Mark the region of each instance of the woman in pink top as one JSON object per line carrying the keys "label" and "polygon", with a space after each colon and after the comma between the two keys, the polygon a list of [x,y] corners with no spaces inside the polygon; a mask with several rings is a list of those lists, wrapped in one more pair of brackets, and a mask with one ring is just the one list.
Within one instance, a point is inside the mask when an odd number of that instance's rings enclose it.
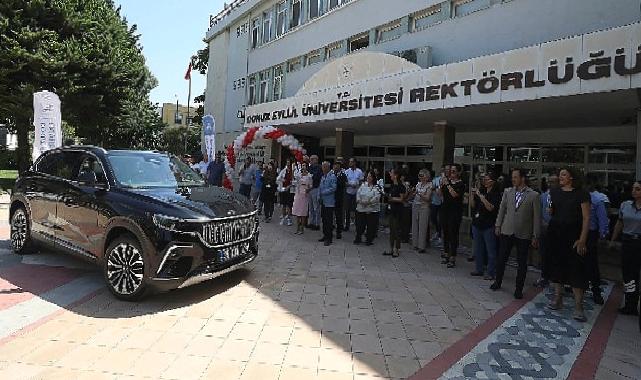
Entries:
{"label": "woman in pink top", "polygon": [[292,214],[297,217],[297,229],[296,234],[303,234],[308,214],[309,191],[312,189],[313,179],[308,170],[307,163],[302,163],[301,166],[300,176],[297,181],[296,191],[294,197],[294,201],[292,209]]}

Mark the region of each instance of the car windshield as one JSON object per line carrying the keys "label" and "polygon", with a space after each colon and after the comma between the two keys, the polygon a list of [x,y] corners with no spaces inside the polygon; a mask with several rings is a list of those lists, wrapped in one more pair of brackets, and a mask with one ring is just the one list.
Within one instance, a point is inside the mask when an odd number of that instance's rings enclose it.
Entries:
{"label": "car windshield", "polygon": [[170,187],[199,186],[205,185],[203,179],[187,165],[174,156],[162,153],[146,152],[109,152],[107,156],[112,168],[117,182],[122,186],[133,188]]}

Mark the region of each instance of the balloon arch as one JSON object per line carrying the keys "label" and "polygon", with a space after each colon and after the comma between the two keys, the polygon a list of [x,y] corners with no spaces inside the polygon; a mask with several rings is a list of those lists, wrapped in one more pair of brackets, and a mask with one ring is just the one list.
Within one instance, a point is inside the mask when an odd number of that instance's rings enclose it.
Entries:
{"label": "balloon arch", "polygon": [[288,134],[281,129],[271,126],[264,126],[260,127],[252,127],[240,135],[226,148],[225,161],[225,167],[226,177],[225,175],[223,186],[229,189],[233,188],[231,180],[235,173],[236,158],[240,150],[245,148],[250,145],[254,140],[262,138],[266,139],[275,140],[292,152],[297,161],[302,161],[306,152],[297,139],[293,136]]}

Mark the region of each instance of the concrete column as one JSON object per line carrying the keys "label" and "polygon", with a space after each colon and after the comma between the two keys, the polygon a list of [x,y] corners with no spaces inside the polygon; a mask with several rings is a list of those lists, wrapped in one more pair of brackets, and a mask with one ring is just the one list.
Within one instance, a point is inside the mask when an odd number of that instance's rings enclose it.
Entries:
{"label": "concrete column", "polygon": [[343,157],[345,160],[353,157],[354,136],[352,131],[346,131],[341,128],[336,128],[336,152],[335,157]]}
{"label": "concrete column", "polygon": [[636,161],[635,165],[636,169],[636,180],[641,179],[641,111],[637,112],[636,144]]}
{"label": "concrete column", "polygon": [[433,149],[432,153],[433,159],[433,164],[432,169],[438,174],[440,167],[448,163],[453,163],[454,159],[455,137],[455,128],[444,121],[440,121],[433,124]]}

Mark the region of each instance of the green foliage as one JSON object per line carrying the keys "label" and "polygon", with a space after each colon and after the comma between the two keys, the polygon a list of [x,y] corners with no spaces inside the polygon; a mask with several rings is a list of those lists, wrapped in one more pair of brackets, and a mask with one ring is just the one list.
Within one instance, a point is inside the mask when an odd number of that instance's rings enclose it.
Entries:
{"label": "green foliage", "polygon": [[[177,155],[188,154],[199,154],[201,151],[201,134],[202,128],[199,126],[193,126],[188,128],[182,127],[169,127],[165,128],[162,134],[162,142],[159,148]],[[187,138],[187,150],[185,150],[185,138]]]}
{"label": "green foliage", "polygon": [[109,147],[144,148],[157,146],[162,125],[149,98],[149,92],[157,83],[146,66],[135,25],[130,27],[111,0],[1,0],[0,5],[0,119],[10,118],[18,134],[19,158],[29,157],[28,134],[31,130],[32,93],[44,89],[56,92],[61,97],[63,119],[75,129],[75,134],[86,142]]}
{"label": "green foliage", "polygon": [[209,44],[204,49],[198,50],[196,54],[192,56],[192,68],[197,71],[202,75],[206,74],[208,68],[209,52]]}

